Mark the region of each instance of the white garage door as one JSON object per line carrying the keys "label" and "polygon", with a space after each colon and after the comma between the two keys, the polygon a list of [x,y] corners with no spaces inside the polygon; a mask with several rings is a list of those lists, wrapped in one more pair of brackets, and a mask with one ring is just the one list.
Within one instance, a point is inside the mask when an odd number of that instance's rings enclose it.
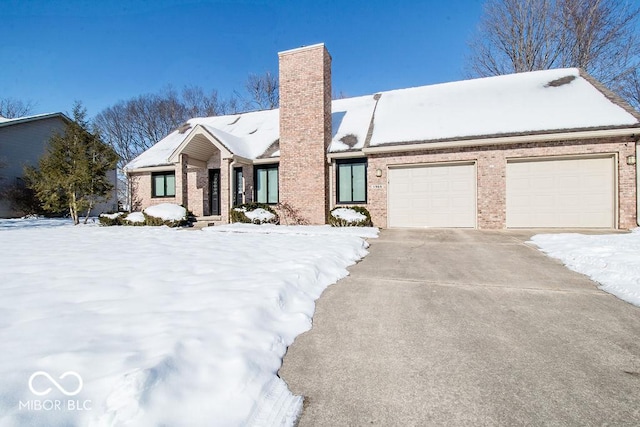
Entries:
{"label": "white garage door", "polygon": [[506,190],[507,212],[507,227],[584,227],[609,228],[614,227],[615,181],[613,156],[604,158],[592,158],[534,161],[515,161],[507,163],[507,186]]}
{"label": "white garage door", "polygon": [[473,163],[462,165],[436,165],[394,168],[389,170],[388,203],[388,219],[390,227],[475,227],[476,221],[476,188],[475,167]]}

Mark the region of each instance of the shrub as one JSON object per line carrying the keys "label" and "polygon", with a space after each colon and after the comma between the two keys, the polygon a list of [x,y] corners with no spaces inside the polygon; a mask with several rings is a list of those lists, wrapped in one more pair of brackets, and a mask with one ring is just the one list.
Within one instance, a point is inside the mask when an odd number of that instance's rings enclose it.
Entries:
{"label": "shrub", "polygon": [[[232,222],[260,224],[268,223],[275,224],[279,224],[279,216],[269,205],[260,203],[246,203],[234,208],[230,212],[230,221]],[[273,216],[269,218],[251,218],[246,214],[257,210],[262,209]]]}
{"label": "shrub", "polygon": [[115,226],[124,225],[124,216],[127,214],[123,212],[114,212],[116,213],[100,214],[99,217],[99,221],[100,225],[105,226]]}
{"label": "shrub", "polygon": [[147,213],[143,212],[144,217],[145,219],[144,223],[133,224],[135,225],[158,226],[165,225],[169,227],[179,227],[184,226],[188,224],[188,220],[186,218],[178,220],[167,220],[153,216],[147,214]]}
{"label": "shrub", "polygon": [[373,226],[370,214],[368,210],[361,206],[343,206],[332,209],[328,218],[328,223],[333,226],[338,227],[354,226],[367,227]]}

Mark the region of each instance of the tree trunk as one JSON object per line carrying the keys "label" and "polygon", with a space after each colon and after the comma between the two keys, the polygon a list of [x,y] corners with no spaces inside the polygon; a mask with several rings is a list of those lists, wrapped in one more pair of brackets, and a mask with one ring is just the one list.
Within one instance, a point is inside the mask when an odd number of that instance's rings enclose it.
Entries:
{"label": "tree trunk", "polygon": [[79,219],[78,215],[77,206],[76,196],[75,192],[72,192],[71,202],[69,207],[71,216],[75,226],[79,224]]}

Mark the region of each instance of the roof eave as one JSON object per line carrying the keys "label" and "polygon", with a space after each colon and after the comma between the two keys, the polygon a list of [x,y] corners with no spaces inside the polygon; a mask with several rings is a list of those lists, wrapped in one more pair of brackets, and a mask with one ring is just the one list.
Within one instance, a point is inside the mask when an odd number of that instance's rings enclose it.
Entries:
{"label": "roof eave", "polygon": [[363,148],[362,152],[366,155],[383,153],[433,150],[451,148],[480,146],[493,145],[500,145],[558,141],[570,141],[584,139],[592,139],[630,136],[635,137],[640,136],[640,124],[629,127],[621,127],[592,130],[581,130],[544,133],[522,135],[492,136],[464,139],[455,139],[427,141],[421,141],[385,144],[372,146]]}

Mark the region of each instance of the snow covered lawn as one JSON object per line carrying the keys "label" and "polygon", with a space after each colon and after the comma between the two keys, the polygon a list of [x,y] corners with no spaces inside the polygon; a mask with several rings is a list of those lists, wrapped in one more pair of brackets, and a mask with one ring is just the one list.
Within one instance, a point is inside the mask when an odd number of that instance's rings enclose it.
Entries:
{"label": "snow covered lawn", "polygon": [[640,229],[635,229],[632,233],[626,234],[593,235],[571,234],[544,234],[532,236],[531,241],[547,254],[562,261],[568,268],[588,276],[593,280],[599,283],[601,289],[635,305],[640,306]]}
{"label": "snow covered lawn", "polygon": [[35,219],[29,228],[17,221],[0,221],[0,345],[0,426],[35,425],[128,425],[135,426],[290,425],[301,409],[301,398],[293,395],[276,375],[285,352],[296,336],[310,328],[315,302],[325,288],[348,274],[346,268],[366,255],[366,243],[360,236],[335,230],[322,234],[312,229],[297,228],[283,234],[208,232],[170,229],[166,227],[123,227],[71,226],[57,220],[43,226]]}

